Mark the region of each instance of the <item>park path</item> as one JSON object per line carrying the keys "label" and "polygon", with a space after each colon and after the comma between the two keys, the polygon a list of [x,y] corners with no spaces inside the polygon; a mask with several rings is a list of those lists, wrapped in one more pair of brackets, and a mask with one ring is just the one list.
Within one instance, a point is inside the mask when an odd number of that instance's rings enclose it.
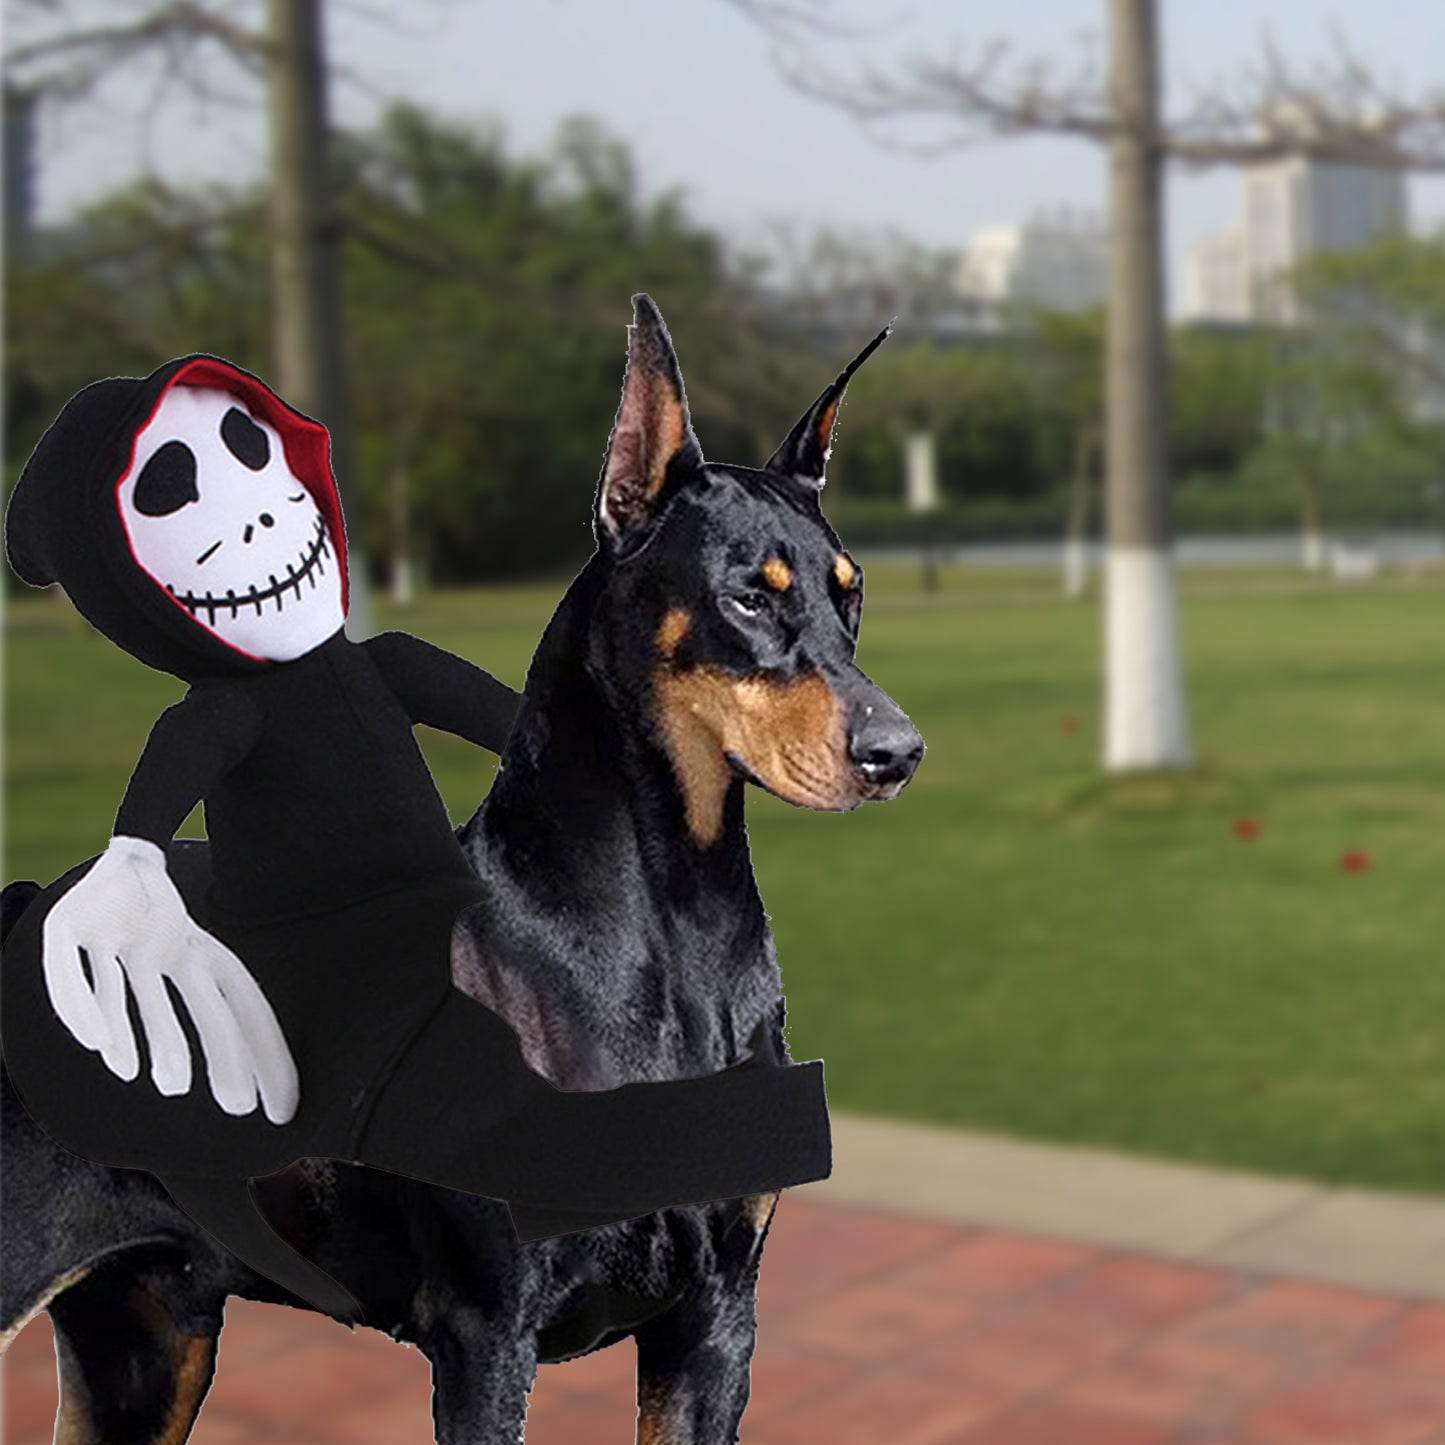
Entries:
{"label": "park path", "polygon": [[[760,1303],[760,1346],[744,1445],[1342,1445],[1445,1445],[1445,1305],[1432,1278],[1420,1290],[1351,1287],[1258,1266],[1239,1268],[1184,1257],[1157,1229],[1162,1208],[1134,1211],[1148,1250],[1080,1238],[1122,1228],[1098,1207],[1110,1195],[1109,1171],[1136,1187],[1138,1163],[1070,1152],[1055,1156],[1056,1200],[1081,1193],[1067,1178],[1087,1163],[1089,1203],[1074,1234],[1029,1232],[856,1203],[867,1170],[843,1167],[833,1185],[789,1194],[781,1204],[766,1253]],[[428,1368],[416,1352],[299,1312],[233,1301],[222,1336],[220,1370],[193,1439],[200,1445],[421,1445],[431,1438]],[[629,1341],[580,1361],[542,1368],[529,1413],[528,1445],[629,1445],[633,1438],[633,1348]],[[4,1438],[8,1445],[38,1445],[49,1438],[55,1402],[50,1330],[43,1317],[26,1328],[6,1356]],[[1021,1146],[1003,1171],[1034,1200],[1040,1146]],[[1202,1178],[1187,1219],[1175,1219],[1175,1244],[1187,1235],[1204,1257],[1219,1251],[1201,1232]],[[1317,1244],[1320,1225],[1307,1200],[1285,1210]],[[1241,1176],[1220,1176],[1226,1213],[1238,1211]],[[893,1132],[879,1138],[930,1143],[934,1179],[940,1166],[937,1140]],[[1287,1232],[1280,1235],[1282,1258],[1308,1258]],[[840,1138],[855,1161],[861,1147],[845,1125]],[[1003,1209],[996,1178],[984,1213]],[[1381,1240],[1386,1274],[1402,1267]],[[1162,1200],[1177,1166],[1160,1166]],[[895,1156],[894,1195],[908,1174]],[[1340,1245],[1358,1226],[1358,1201]],[[979,1140],[986,1153],[1009,1145]]]}

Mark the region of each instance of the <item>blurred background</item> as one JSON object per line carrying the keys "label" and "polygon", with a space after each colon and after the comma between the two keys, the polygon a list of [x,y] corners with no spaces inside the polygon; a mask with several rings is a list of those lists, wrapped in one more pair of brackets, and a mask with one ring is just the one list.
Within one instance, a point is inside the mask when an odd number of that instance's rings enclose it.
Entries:
{"label": "blurred background", "polygon": [[[1445,830],[1445,109],[1437,7],[1286,0],[1208,7],[1167,0],[1052,0],[1012,10],[921,0],[905,12],[867,0],[551,0],[531,6],[429,0],[396,12],[320,0],[8,0],[4,104],[5,484],[76,389],[204,349],[255,371],[333,430],[365,630],[397,625],[463,653],[519,687],[541,627],[590,546],[592,493],[617,402],[633,291],[657,299],[680,354],[695,429],[709,458],[759,466],[826,382],[891,317],[894,336],[851,385],[829,469],[825,511],[868,575],[861,662],[924,732],[929,756],[900,802],[847,817],[801,814],[755,792],[749,830],[784,969],[794,1056],[827,1058],[831,1104],[844,1114],[1414,1196],[1423,1210],[1445,1192],[1445,973],[1438,965]],[[64,600],[6,581],[5,876],[48,878],[100,848],[150,724],[181,685],[143,669],[86,629]],[[1445,1440],[1445,1315],[1406,1289],[1334,1354],[1294,1358],[1267,1378],[1236,1365],[1238,1439]],[[860,1305],[848,1336],[778,1332],[793,1391],[750,1439],[803,1441],[848,1370],[968,1333],[1041,1301],[1012,1295],[973,1316]],[[1111,1398],[1067,1406],[1166,1434],[1029,1425],[1018,1398],[966,1418],[940,1405],[902,1441],[1198,1439],[1219,1420]],[[1290,1431],[1260,1403],[1276,1388],[1395,1401],[1413,1400],[1399,1434]],[[426,752],[458,822],[486,792],[490,765],[462,743],[428,734]],[[968,1218],[884,1261],[917,1269],[931,1250],[967,1251],[983,1225],[1027,1251],[1027,1219]],[[1439,1337],[1426,1367],[1356,1355],[1385,1324]],[[15,1440],[49,1432],[42,1369],[11,1373]],[[1031,1378],[1028,1409],[1054,1408],[1068,1373]],[[557,1411],[556,1441],[591,1436],[575,1399]],[[873,1440],[887,1427],[857,1412],[826,1438]],[[854,1283],[857,1240],[815,1266]],[[904,1230],[884,1211],[830,1229]],[[1121,1359],[1164,1327],[1144,1316]],[[1227,1297],[1266,1286],[1230,1274]]]}

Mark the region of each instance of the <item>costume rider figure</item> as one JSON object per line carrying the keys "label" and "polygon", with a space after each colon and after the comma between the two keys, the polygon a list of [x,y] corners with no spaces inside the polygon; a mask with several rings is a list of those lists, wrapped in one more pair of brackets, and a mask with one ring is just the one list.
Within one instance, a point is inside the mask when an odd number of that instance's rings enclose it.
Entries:
{"label": "costume rider figure", "polygon": [[[734,1176],[698,1144],[761,1111],[822,1121],[821,1081],[802,1066],[736,1068],[710,1078],[624,1087],[604,1095],[563,1094],[525,1066],[516,1035],[498,1016],[451,986],[448,946],[455,918],[481,896],[412,732],[420,721],[501,751],[520,697],[475,665],[401,632],[354,644],[343,633],[347,596],[344,526],[324,428],[289,407],[255,377],[215,357],[187,356],[142,379],[102,380],[74,397],[38,446],[11,500],[5,541],[14,570],[35,586],[58,582],[96,629],[141,661],[189,682],[187,696],[159,718],[132,775],[106,852],[37,895],[5,945],[5,1062],[30,1111],[61,1144],[101,1163],[154,1170],[180,1204],[243,1258],[333,1314],[351,1313],[335,1282],[285,1248],[256,1215],[244,1182],[310,1155],[350,1159],[494,1197],[594,1216],[605,1183],[603,1213],[617,1218],[685,1200],[750,1192],[760,1165],[778,1185],[826,1174],[826,1151],[773,1167],[766,1140]],[[387,1097],[387,1081],[409,1050],[445,1077],[450,1054],[491,1061],[485,1088],[470,1087],[447,1138],[411,1138],[397,1124],[417,1102]],[[204,800],[208,843],[171,841],[197,800]],[[193,1051],[203,1056],[209,1089],[193,1087]],[[388,1142],[383,1159],[368,1156],[368,1126]]]}

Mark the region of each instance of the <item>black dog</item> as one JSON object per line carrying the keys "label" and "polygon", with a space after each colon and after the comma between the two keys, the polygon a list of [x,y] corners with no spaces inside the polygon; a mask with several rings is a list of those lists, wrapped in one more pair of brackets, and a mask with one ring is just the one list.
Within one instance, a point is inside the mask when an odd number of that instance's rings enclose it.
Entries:
{"label": "black dog", "polygon": [[[490,795],[460,835],[492,898],[468,914],[453,940],[455,981],[514,1023],[532,1065],[568,1089],[606,1089],[628,1081],[703,1074],[738,1062],[754,1040],[784,1056],[781,980],[745,840],[742,785],[749,780],[798,805],[832,810],[897,795],[923,755],[917,731],[854,663],[863,578],[821,515],[817,493],[843,387],[866,352],[826,391],[763,470],[705,465],[690,428],[674,353],[655,308],[639,297],[623,397],[597,500],[598,551],[562,601],[535,654],[521,713]],[[369,1323],[417,1344],[433,1363],[438,1440],[516,1440],[537,1362],[569,1358],[632,1333],[638,1344],[642,1445],[722,1445],[735,1439],[748,1392],[758,1264],[775,1197],[696,1206],[523,1245],[499,1204],[349,1165],[310,1162],[256,1186],[275,1227],[360,1299]],[[41,1307],[51,1311],[61,1354],[64,1438],[120,1445],[184,1441],[208,1385],[226,1295],[285,1299],[205,1238],[146,1175],[89,1166],[53,1146],[5,1094],[5,1319],[13,1329]]]}

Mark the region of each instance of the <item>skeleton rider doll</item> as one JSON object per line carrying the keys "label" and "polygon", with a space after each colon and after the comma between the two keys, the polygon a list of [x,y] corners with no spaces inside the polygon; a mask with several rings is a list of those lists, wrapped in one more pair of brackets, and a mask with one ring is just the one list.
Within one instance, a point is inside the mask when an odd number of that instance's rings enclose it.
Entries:
{"label": "skeleton rider doll", "polygon": [[[283,1244],[255,1210],[246,1182],[307,1156],[338,1157],[512,1202],[520,1234],[527,1218],[603,1222],[678,1203],[800,1183],[827,1174],[827,1129],[819,1066],[750,1062],[704,1078],[565,1094],[528,1068],[511,1027],[451,985],[449,944],[456,917],[481,897],[412,732],[423,721],[500,752],[520,701],[512,690],[464,660],[400,632],[352,644],[342,631],[348,597],[343,521],[324,428],[289,407],[255,377],[217,358],[191,355],[144,378],[102,380],[73,397],[37,447],[9,505],[6,540],[12,567],[34,586],[59,582],[91,625],[141,662],[187,681],[190,691],[159,719],[134,770],[107,851],[36,895],[10,933],[4,953],[5,1063],[28,1109],[61,1145],[104,1164],[153,1170],[180,1205],[247,1262],[334,1315],[354,1313],[337,1283]],[[409,1117],[436,1117],[435,1098],[397,1097],[396,1077],[418,1091],[416,1058],[435,1063],[439,1090],[465,1060],[466,1095],[448,1102],[445,1138],[406,1127]],[[172,840],[198,799],[205,803],[207,842]],[[192,1080],[195,1056],[203,1058],[209,1089]]]}

